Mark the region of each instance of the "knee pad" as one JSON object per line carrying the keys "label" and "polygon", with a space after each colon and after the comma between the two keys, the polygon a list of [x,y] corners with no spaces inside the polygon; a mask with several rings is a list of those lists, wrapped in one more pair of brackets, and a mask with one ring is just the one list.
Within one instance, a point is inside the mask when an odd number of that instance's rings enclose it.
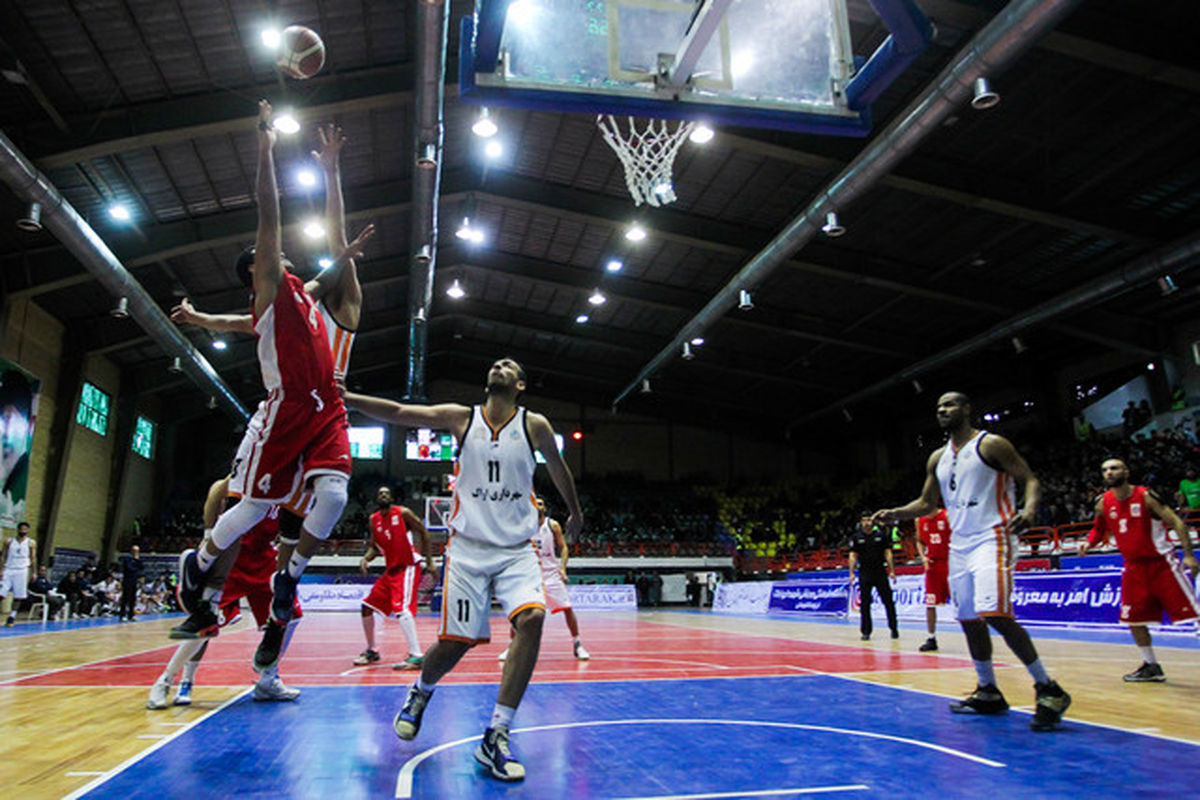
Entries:
{"label": "knee pad", "polygon": [[300,538],[304,518],[298,515],[294,512],[288,509],[281,507],[279,511],[279,538],[282,543],[293,546],[297,544]]}
{"label": "knee pad", "polygon": [[321,540],[327,539],[345,507],[348,501],[348,480],[345,475],[318,475],[313,482],[313,505],[305,521],[304,529],[314,537]]}

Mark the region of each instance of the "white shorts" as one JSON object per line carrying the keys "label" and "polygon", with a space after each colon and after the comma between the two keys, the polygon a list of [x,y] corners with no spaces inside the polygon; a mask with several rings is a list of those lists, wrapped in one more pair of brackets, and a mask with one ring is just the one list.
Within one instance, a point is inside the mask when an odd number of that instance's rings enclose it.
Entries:
{"label": "white shorts", "polygon": [[228,493],[239,498],[247,494],[245,482],[248,472],[248,467],[254,444],[260,436],[264,425],[266,409],[265,401],[261,401],[247,423],[244,434],[238,446],[231,468],[231,477],[228,489]]}
{"label": "white shorts", "polygon": [[996,616],[1013,617],[1012,597],[1013,585],[1013,570],[1017,552],[1015,536],[1007,535],[1001,529],[960,538],[956,532],[953,538],[949,558],[949,582],[951,597],[957,608],[957,619],[972,620],[982,616]]}
{"label": "white shorts", "polygon": [[439,639],[466,642],[473,645],[490,641],[489,615],[493,596],[510,620],[527,608],[545,608],[545,597],[539,560],[531,543],[502,547],[477,542],[454,535],[448,544],[443,567],[443,603]]}
{"label": "white shorts", "polygon": [[556,567],[547,566],[542,569],[544,591],[547,609],[551,614],[571,609],[569,594],[566,586],[562,580],[560,573]]}
{"label": "white shorts", "polygon": [[5,570],[0,581],[0,597],[6,597],[10,595],[17,600],[27,599],[28,569],[20,569],[18,570]]}

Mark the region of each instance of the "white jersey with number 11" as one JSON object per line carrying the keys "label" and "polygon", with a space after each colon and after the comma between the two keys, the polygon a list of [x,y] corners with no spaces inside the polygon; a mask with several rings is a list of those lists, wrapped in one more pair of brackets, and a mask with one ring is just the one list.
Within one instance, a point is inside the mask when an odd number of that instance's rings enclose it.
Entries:
{"label": "white jersey with number 11", "polygon": [[536,466],[533,448],[526,428],[526,409],[518,406],[508,419],[493,423],[487,419],[483,406],[474,406],[472,417],[459,448],[456,470],[456,485],[448,526],[455,534],[463,538],[503,547],[529,542],[538,530],[538,514],[533,502],[533,477]]}

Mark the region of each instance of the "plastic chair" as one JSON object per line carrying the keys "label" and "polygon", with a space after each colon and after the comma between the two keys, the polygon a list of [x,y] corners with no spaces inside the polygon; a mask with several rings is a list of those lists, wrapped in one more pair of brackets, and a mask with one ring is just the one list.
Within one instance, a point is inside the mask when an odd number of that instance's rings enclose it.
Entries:
{"label": "plastic chair", "polygon": [[28,591],[28,595],[33,601],[30,606],[27,619],[32,620],[36,609],[40,606],[42,611],[42,623],[48,622],[49,606],[47,595],[37,593],[32,591]]}

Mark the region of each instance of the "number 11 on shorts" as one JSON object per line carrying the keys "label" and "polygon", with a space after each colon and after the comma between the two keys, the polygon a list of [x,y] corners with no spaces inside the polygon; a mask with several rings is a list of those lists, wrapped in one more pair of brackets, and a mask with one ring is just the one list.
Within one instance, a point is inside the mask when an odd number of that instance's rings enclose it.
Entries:
{"label": "number 11 on shorts", "polygon": [[456,600],[456,610],[457,620],[462,623],[470,623],[470,604],[468,600],[460,598]]}

